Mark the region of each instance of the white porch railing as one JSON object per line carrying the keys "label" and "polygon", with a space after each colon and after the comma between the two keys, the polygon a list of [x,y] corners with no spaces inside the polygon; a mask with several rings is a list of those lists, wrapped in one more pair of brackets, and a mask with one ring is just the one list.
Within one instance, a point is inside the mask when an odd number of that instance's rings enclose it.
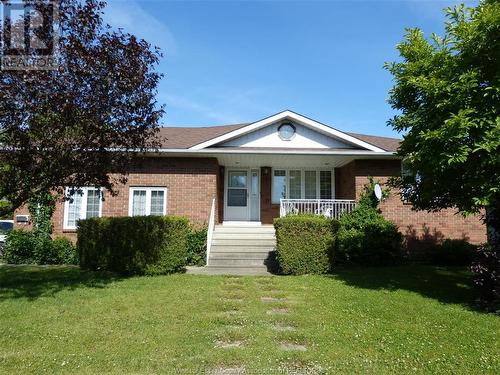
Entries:
{"label": "white porch railing", "polygon": [[208,266],[211,247],[213,234],[215,223],[215,198],[213,198],[210,214],[209,219],[207,233],[206,257],[206,265]]}
{"label": "white porch railing", "polygon": [[280,218],[289,214],[298,214],[307,213],[319,215],[323,215],[327,217],[338,219],[343,213],[351,212],[356,207],[356,202],[353,200],[323,199],[280,199]]}

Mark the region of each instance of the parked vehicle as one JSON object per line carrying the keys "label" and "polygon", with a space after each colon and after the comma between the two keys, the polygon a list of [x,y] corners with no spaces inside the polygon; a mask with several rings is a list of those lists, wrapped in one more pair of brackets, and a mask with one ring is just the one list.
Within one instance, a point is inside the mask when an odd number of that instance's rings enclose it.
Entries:
{"label": "parked vehicle", "polygon": [[0,220],[0,255],[2,255],[2,250],[4,246],[7,236],[8,232],[12,230],[13,229],[14,221],[12,220]]}

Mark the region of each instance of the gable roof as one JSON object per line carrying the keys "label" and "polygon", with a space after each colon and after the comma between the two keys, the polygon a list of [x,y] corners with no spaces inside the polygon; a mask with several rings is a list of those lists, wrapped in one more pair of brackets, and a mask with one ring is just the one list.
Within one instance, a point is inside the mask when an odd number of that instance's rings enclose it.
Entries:
{"label": "gable roof", "polygon": [[343,132],[291,111],[287,110],[271,116],[229,132],[212,139],[190,147],[190,149],[198,150],[207,148],[254,131],[283,120],[292,120],[325,135],[338,139],[350,144],[375,152],[383,152],[385,150]]}
{"label": "gable roof", "polygon": [[286,118],[290,118],[301,123],[306,122],[315,129],[321,132],[340,139],[357,146],[375,152],[395,152],[399,146],[400,140],[395,138],[374,136],[340,131],[290,111],[285,111],[253,123],[246,123],[220,126],[200,127],[163,127],[159,129],[159,135],[161,143],[160,149],[182,149],[201,150],[209,147],[212,149],[219,143],[248,133],[272,123],[282,120]]}

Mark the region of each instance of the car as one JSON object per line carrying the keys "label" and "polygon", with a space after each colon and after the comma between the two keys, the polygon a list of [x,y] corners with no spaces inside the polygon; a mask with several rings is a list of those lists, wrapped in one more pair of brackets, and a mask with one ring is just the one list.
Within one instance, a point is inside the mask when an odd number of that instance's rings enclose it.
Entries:
{"label": "car", "polygon": [[8,232],[12,230],[14,225],[14,221],[12,220],[0,220],[0,255],[2,254],[2,250],[6,240]]}

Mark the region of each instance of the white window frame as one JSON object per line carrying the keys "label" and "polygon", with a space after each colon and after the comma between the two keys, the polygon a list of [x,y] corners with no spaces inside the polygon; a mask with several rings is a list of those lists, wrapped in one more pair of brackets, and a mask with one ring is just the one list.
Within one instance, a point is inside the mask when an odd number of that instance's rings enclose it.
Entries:
{"label": "white window frame", "polygon": [[[69,198],[71,190],[73,190],[75,194],[79,194],[79,191],[81,191],[82,203],[80,209],[80,220],[86,219],[87,205],[87,200],[88,190],[99,190],[101,193],[101,198],[99,201],[99,212],[98,217],[102,217],[102,207],[103,195],[102,190],[98,187],[83,187],[79,188],[73,187],[67,187],[65,190],[65,196]],[[67,198],[64,205],[63,226],[63,230],[76,230],[78,226],[74,225],[68,225],[68,221],[69,207],[70,202]]]}
{"label": "white window frame", "polygon": [[167,214],[167,198],[168,190],[166,187],[138,186],[133,186],[135,187],[130,187],[129,192],[129,216],[133,216],[133,193],[136,191],[146,191],[146,209],[145,216],[151,216],[151,191],[163,191],[164,195],[163,210],[162,216]]}
{"label": "white window frame", "polygon": [[[301,198],[295,198],[298,199],[305,199],[305,171],[316,171],[316,199],[320,199],[320,171],[327,171],[331,172],[331,193],[332,199],[335,199],[335,170],[326,168],[273,168],[271,172],[271,204],[276,205],[280,202],[272,202],[272,193],[274,189],[274,171],[277,170],[281,171],[285,170],[286,180],[286,195],[285,199],[290,199],[289,196],[290,188],[289,190],[290,174],[290,170],[301,170]],[[310,199],[314,198],[307,198]]]}

